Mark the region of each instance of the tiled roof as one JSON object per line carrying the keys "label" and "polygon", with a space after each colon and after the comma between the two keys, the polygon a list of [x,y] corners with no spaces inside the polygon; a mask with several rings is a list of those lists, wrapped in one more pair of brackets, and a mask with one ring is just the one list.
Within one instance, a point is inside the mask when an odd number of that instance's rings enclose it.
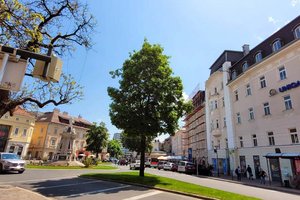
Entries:
{"label": "tiled roof", "polygon": [[24,109],[19,106],[17,107],[16,107],[13,113],[13,115],[17,115],[30,117],[34,118],[34,115]]}

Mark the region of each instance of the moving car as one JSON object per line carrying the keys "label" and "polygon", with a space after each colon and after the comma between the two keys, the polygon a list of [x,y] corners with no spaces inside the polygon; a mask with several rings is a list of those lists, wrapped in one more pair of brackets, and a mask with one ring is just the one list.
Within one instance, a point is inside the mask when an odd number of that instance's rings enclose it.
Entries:
{"label": "moving car", "polygon": [[11,153],[0,152],[0,173],[1,173],[5,171],[16,171],[19,173],[23,173],[25,170],[25,161],[21,159],[20,158],[17,154]]}
{"label": "moving car", "polygon": [[130,170],[134,169],[135,170],[140,168],[140,160],[136,160],[130,163]]}
{"label": "moving car", "polygon": [[176,171],[181,172],[192,174],[195,174],[196,172],[196,167],[194,163],[186,161],[180,161],[178,165],[178,170]]}

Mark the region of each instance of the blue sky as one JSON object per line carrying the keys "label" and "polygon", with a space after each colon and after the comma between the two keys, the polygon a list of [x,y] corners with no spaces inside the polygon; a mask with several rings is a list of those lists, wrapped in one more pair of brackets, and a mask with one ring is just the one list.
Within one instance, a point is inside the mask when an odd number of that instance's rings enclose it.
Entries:
{"label": "blue sky", "polygon": [[[111,135],[119,131],[110,123],[109,112],[110,99],[107,94],[107,87],[111,86],[118,87],[117,81],[110,77],[109,72],[122,67],[122,63],[128,58],[130,52],[140,49],[144,39],[147,38],[149,42],[161,44],[165,54],[171,56],[170,64],[176,76],[180,76],[183,82],[185,94],[190,95],[199,83],[200,89],[204,89],[205,82],[209,75],[209,67],[224,50],[241,50],[242,44],[249,44],[251,49],[287,23],[299,15],[300,11],[300,0],[253,0],[249,1],[225,0],[129,0],[87,0],[91,12],[98,22],[93,39],[95,44],[91,50],[87,51],[79,46],[72,57],[63,58],[64,62],[63,69],[65,73],[71,73],[84,87],[84,99],[79,102],[58,107],[61,111],[65,111],[74,116],[82,115],[86,119],[92,122],[105,122]],[[51,106],[43,110],[52,110]]]}

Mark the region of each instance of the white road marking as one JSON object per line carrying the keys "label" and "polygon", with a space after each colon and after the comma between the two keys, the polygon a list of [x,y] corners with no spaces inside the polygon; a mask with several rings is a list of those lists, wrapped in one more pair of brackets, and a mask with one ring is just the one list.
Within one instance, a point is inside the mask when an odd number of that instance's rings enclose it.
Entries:
{"label": "white road marking", "polygon": [[70,195],[63,196],[61,197],[65,197],[69,198],[81,196],[86,195],[90,195],[88,194],[95,195],[93,194],[98,193],[114,190],[121,189],[129,187],[133,187],[130,185],[124,185],[122,186],[116,187],[104,189],[91,191],[87,192],[81,193]]}
{"label": "white road marking", "polygon": [[64,184],[60,185],[48,186],[33,188],[33,190],[43,189],[47,189],[61,187],[66,187],[81,184],[79,185],[86,184],[87,184],[99,182],[104,182],[100,180],[97,180],[95,181],[82,182],[78,183],[79,182],[75,183]]}
{"label": "white road marking", "polygon": [[122,200],[136,200],[152,196],[162,193],[164,192],[160,191],[154,191],[152,192],[151,192],[144,194],[128,198]]}

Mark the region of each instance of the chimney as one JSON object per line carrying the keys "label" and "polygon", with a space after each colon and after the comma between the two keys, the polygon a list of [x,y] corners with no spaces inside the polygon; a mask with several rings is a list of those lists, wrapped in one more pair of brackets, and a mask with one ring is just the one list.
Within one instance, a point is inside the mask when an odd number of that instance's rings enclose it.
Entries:
{"label": "chimney", "polygon": [[65,111],[64,110],[63,115],[67,116],[68,114],[69,113]]}
{"label": "chimney", "polygon": [[244,56],[248,54],[250,50],[249,45],[248,44],[244,44],[242,47]]}
{"label": "chimney", "polygon": [[61,111],[59,109],[55,108],[53,110],[54,113],[59,113]]}

